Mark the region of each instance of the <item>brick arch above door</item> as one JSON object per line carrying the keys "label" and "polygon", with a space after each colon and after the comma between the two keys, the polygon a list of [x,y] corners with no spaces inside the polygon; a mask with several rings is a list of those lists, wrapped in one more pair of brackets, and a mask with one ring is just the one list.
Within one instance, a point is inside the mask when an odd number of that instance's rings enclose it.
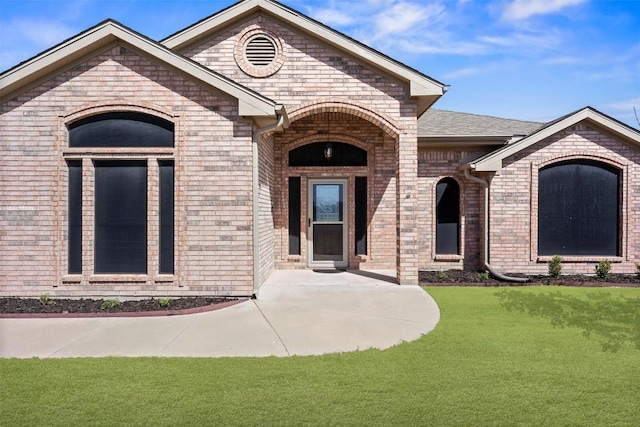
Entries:
{"label": "brick arch above door", "polygon": [[342,113],[363,119],[381,129],[391,137],[396,138],[401,133],[400,128],[396,122],[389,116],[365,104],[349,100],[325,99],[327,100],[318,100],[292,108],[289,112],[289,118],[292,123],[312,115],[326,113]]}

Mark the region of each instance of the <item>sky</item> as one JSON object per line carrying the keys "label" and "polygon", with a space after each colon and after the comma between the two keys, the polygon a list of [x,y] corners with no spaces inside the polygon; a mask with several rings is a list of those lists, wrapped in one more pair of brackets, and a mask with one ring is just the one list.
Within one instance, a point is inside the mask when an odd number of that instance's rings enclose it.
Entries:
{"label": "sky", "polygon": [[[633,127],[640,128],[633,108],[640,117],[640,0],[297,0],[280,0],[285,4],[449,86],[448,92],[436,103],[435,108],[533,121],[549,121],[589,105]],[[0,5],[0,71],[6,70],[108,18],[112,18],[154,40],[160,40],[237,2],[233,0],[1,0]]]}

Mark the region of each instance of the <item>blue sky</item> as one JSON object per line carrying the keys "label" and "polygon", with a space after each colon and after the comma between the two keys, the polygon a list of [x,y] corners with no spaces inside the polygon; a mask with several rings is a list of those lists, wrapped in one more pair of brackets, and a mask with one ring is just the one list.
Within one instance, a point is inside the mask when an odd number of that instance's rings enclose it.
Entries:
{"label": "blue sky", "polygon": [[[280,0],[286,4],[450,86],[449,92],[436,104],[437,108],[528,120],[547,121],[589,105],[637,128],[633,107],[640,113],[640,0],[447,0],[437,1],[415,0]],[[78,33],[107,18],[112,18],[153,39],[159,40],[200,20],[232,4],[235,0],[72,0],[64,1],[37,0],[1,0],[0,5],[0,70],[5,70]]]}

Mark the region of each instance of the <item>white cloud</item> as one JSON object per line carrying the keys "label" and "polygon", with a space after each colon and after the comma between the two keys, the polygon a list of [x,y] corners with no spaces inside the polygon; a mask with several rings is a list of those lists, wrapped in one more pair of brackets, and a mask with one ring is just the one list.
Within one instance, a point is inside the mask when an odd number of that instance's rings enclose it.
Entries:
{"label": "white cloud", "polygon": [[403,34],[411,31],[418,26],[425,27],[439,20],[444,13],[445,9],[443,6],[437,3],[430,3],[426,5],[406,2],[401,2],[394,5],[390,8],[379,13],[375,18],[375,35],[374,39],[381,38],[395,34]]}
{"label": "white cloud", "polygon": [[[635,107],[638,111],[640,108],[640,96],[632,99],[630,99],[616,102],[608,104],[607,107],[618,110],[627,110],[631,111]],[[640,110],[639,113],[640,115]]]}
{"label": "white cloud", "polygon": [[548,31],[537,33],[531,33],[527,34],[520,32],[509,33],[501,36],[482,36],[479,40],[488,44],[508,48],[514,48],[524,53],[529,48],[543,49],[544,50],[554,48],[561,44],[562,40],[560,36],[556,35],[553,31],[547,30]]}
{"label": "white cloud", "polygon": [[443,77],[446,79],[455,79],[460,77],[464,77],[468,76],[475,75],[482,73],[485,69],[477,67],[470,67],[468,68],[464,68],[447,73]]}
{"label": "white cloud", "polygon": [[414,39],[394,40],[393,45],[408,53],[417,54],[435,54],[458,55],[468,56],[487,53],[487,46],[480,43],[469,42],[450,40],[445,37],[435,38],[425,38],[423,39]]}
{"label": "white cloud", "polygon": [[572,56],[555,56],[557,57],[552,57],[542,60],[541,62],[546,65],[572,65],[581,64],[585,62],[583,58]]}
{"label": "white cloud", "polygon": [[6,33],[12,33],[15,38],[29,41],[35,45],[45,48],[52,46],[59,43],[73,35],[77,32],[76,29],[54,21],[19,19],[7,24]]}
{"label": "white cloud", "polygon": [[48,21],[41,19],[30,19],[21,18],[7,22],[3,22],[0,26],[0,71],[16,65],[22,61],[26,60],[42,51],[60,43],[75,34],[77,30],[69,26],[53,21],[55,20]]}
{"label": "white cloud", "polygon": [[507,6],[503,13],[502,18],[506,20],[524,20],[532,16],[548,14],[557,12],[565,8],[577,5],[585,2],[588,0],[515,0]]}
{"label": "white cloud", "polygon": [[327,8],[323,9],[312,9],[311,12],[315,19],[327,25],[332,26],[346,26],[352,24],[354,21],[352,15],[337,10],[332,8]]}

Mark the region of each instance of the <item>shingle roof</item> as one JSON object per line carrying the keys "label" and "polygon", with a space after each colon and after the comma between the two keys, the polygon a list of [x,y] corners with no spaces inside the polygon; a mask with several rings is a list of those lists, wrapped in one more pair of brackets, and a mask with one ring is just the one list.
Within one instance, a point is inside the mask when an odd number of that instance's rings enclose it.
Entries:
{"label": "shingle roof", "polygon": [[640,131],[607,115],[600,112],[592,107],[588,106],[548,123],[526,137],[513,143],[496,150],[470,162],[471,168],[477,171],[486,172],[490,171],[494,172],[501,169],[503,160],[510,156],[523,150],[538,142],[580,122],[584,122],[638,145],[640,145]]}
{"label": "shingle roof", "polygon": [[466,137],[483,136],[510,137],[516,135],[527,135],[542,127],[545,123],[500,118],[489,116],[435,109],[432,108],[425,112],[418,120],[418,137]]}

